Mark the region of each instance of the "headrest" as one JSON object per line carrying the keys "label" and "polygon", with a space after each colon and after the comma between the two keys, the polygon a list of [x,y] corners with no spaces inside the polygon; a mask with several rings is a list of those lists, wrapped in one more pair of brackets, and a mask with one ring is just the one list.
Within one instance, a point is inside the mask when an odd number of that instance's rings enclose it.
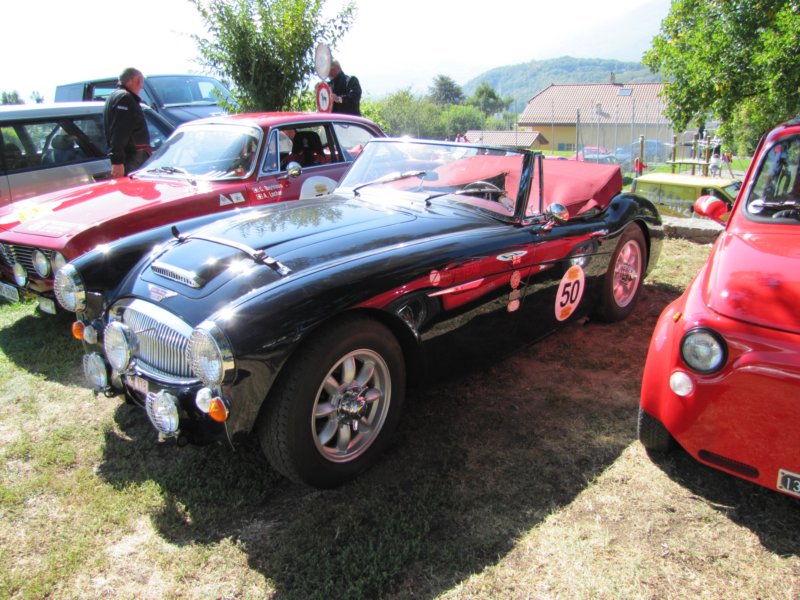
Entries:
{"label": "headrest", "polygon": [[58,150],[62,150],[73,149],[74,145],[74,141],[72,137],[68,135],[64,134],[60,134],[53,137],[51,144],[52,148]]}

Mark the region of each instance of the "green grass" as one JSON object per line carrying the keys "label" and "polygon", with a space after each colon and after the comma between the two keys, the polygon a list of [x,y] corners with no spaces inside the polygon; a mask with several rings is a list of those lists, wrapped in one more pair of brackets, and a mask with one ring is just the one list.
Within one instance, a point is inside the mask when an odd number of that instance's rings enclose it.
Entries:
{"label": "green grass", "polygon": [[32,306],[0,305],[0,591],[2,598],[403,598],[791,598],[797,595],[800,572],[800,513],[794,500],[700,466],[680,452],[653,462],[635,440],[636,410],[644,355],[657,314],[683,289],[707,256],[708,247],[670,239],[633,315],[621,325],[579,324],[467,375],[439,378],[411,391],[399,429],[384,459],[357,481],[324,493],[290,484],[271,470],[255,447],[236,453],[217,446],[179,448],[159,443],[143,412],[116,399],[97,397],[83,387],[80,370],[81,348],[68,335],[69,321],[36,315]]}

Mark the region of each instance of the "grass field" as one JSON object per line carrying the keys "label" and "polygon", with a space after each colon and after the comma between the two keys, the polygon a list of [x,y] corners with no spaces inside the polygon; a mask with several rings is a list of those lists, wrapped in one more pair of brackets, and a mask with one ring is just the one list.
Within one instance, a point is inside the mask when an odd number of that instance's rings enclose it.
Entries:
{"label": "grass field", "polygon": [[176,448],[172,443],[159,444],[143,412],[115,399],[94,396],[82,385],[80,346],[68,337],[68,320],[36,315],[32,305],[0,307],[0,598],[20,598],[416,598],[800,598],[800,503],[700,465],[681,452],[651,460],[634,437],[641,373],[650,334],[661,309],[681,292],[707,256],[709,247],[671,239],[631,318],[615,326],[590,322],[574,326],[465,377],[443,377],[411,391],[399,430],[384,460],[358,480],[333,491],[315,491],[289,483],[271,470],[255,448],[236,453],[217,446]]}

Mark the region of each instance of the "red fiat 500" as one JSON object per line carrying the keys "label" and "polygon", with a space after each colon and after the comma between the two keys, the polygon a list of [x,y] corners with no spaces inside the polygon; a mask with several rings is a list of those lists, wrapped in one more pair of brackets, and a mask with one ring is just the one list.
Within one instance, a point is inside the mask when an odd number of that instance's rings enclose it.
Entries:
{"label": "red fiat 500", "polygon": [[761,485],[800,498],[800,446],[797,429],[800,422],[800,116],[770,132],[760,144],[729,217],[723,202],[706,195],[697,200],[696,211],[728,225],[713,247],[709,259],[682,296],[664,309],[652,337],[644,373],[639,414],[639,439],[649,450],[666,451],[676,441],[698,461]]}

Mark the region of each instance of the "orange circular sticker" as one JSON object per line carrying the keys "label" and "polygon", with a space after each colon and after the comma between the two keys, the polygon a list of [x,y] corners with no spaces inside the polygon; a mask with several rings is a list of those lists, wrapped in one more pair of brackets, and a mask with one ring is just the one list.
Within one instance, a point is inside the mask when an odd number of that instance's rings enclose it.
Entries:
{"label": "orange circular sticker", "polygon": [[557,293],[555,305],[555,315],[558,321],[564,321],[570,317],[580,303],[585,287],[585,276],[582,268],[576,265],[569,268],[562,278]]}

